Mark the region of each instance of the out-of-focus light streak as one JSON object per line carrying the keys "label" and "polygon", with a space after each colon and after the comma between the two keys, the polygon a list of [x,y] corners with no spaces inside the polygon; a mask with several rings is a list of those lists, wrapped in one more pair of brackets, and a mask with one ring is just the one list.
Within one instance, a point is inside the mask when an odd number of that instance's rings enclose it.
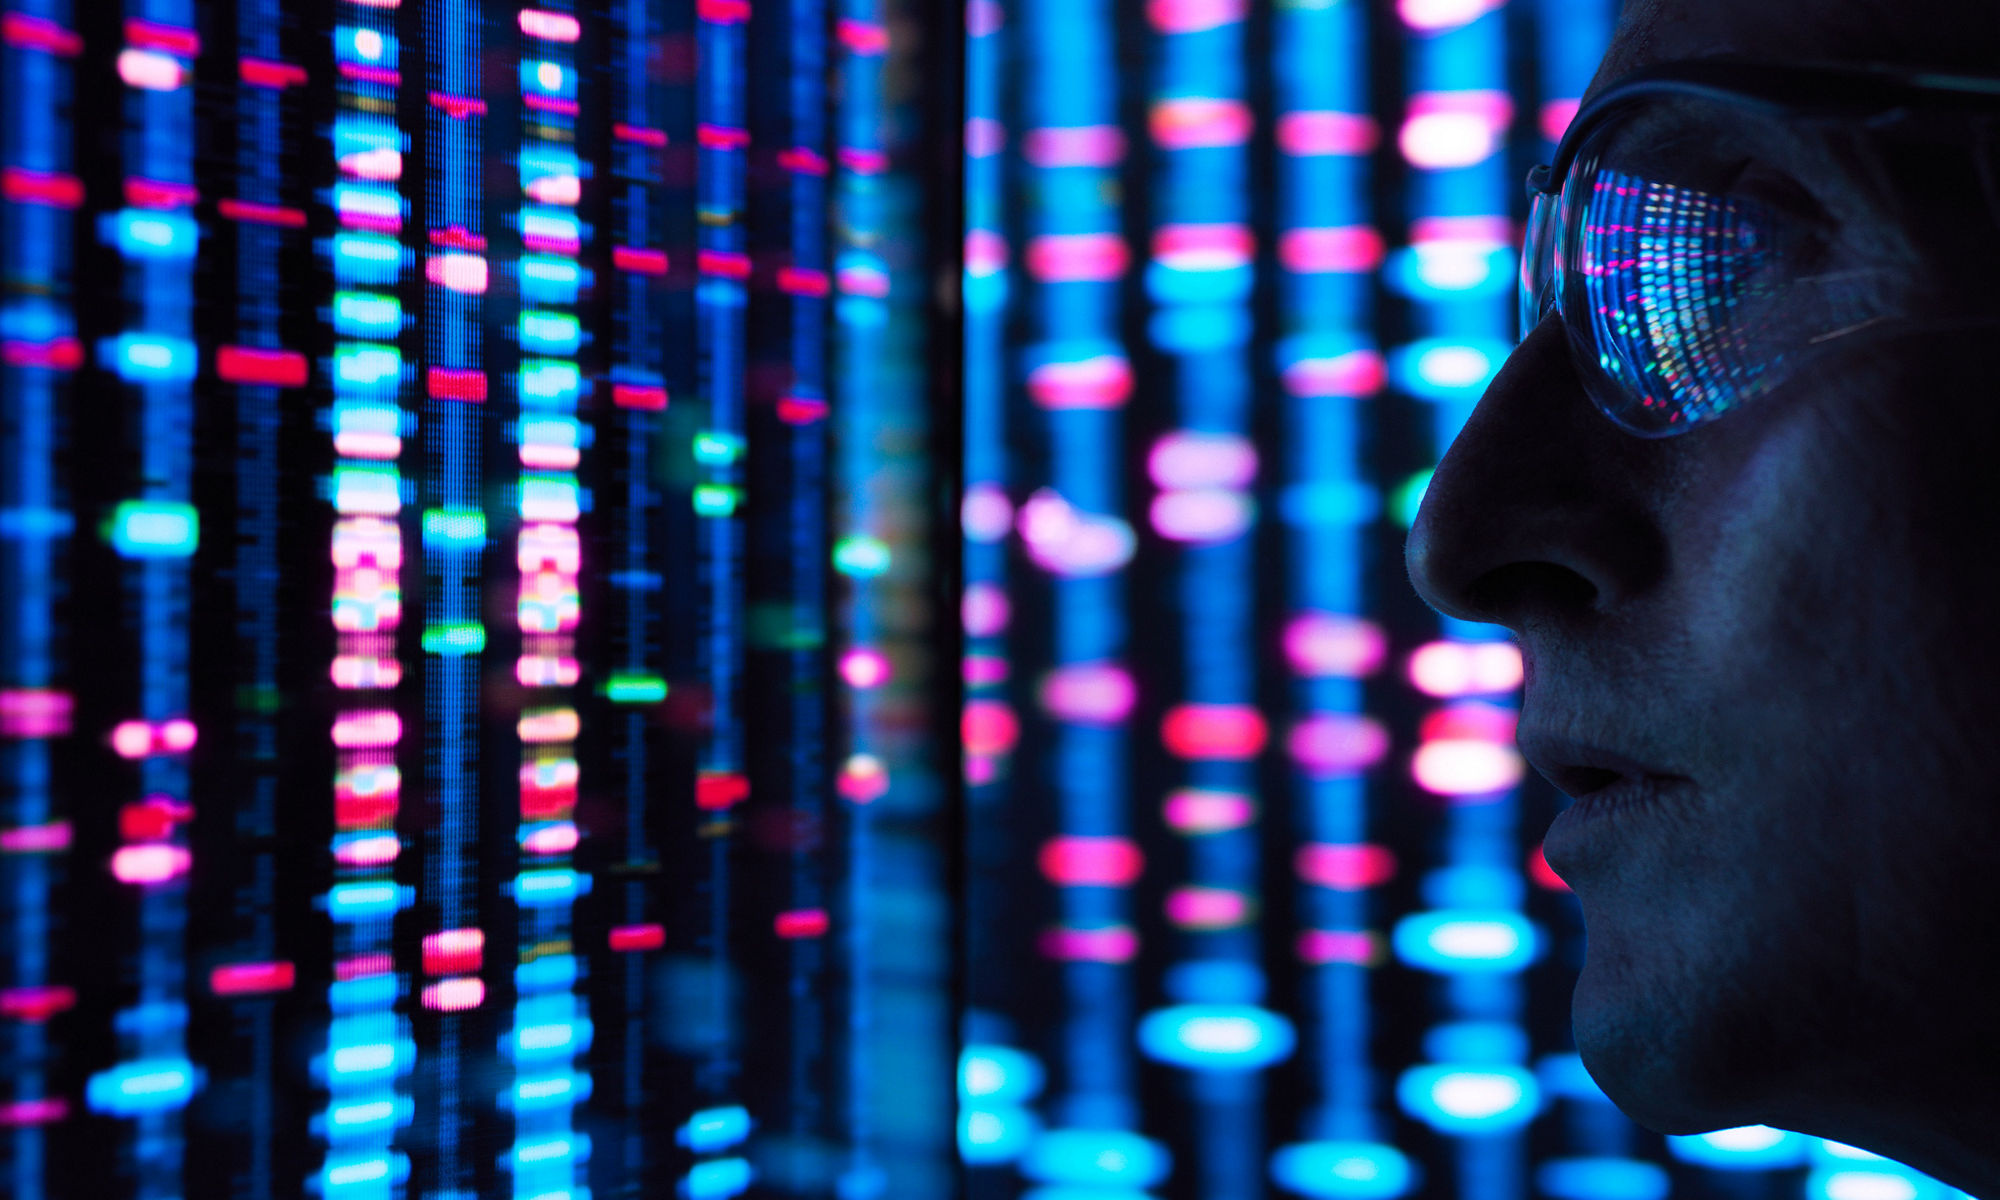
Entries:
{"label": "out-of-focus light streak", "polygon": [[[332,555],[337,656],[332,668],[341,705],[330,735],[336,748],[334,884],[326,899],[336,957],[326,1055],[318,1061],[328,1103],[316,1125],[327,1146],[317,1181],[330,1197],[396,1197],[409,1170],[407,1155],[393,1148],[401,1119],[407,1121],[410,1102],[400,1083],[415,1067],[416,1049],[407,1018],[396,1011],[402,983],[393,970],[392,923],[412,894],[394,883],[394,855],[384,853],[400,812],[402,721],[396,707],[403,670],[396,653],[405,560],[399,517],[405,502],[402,325],[400,320],[353,321],[336,302],[332,366],[334,471]],[[398,178],[406,136],[390,117],[399,87],[392,78],[341,72],[331,140],[341,185],[393,201],[399,218],[403,207],[395,189],[374,184]],[[342,230],[332,242],[331,266],[336,293],[376,307],[394,303],[408,256],[379,204],[372,212],[336,204]],[[394,17],[348,0],[335,54],[369,48],[378,59],[397,60]],[[366,1110],[389,1114],[381,1121],[340,1120],[340,1115]]]}

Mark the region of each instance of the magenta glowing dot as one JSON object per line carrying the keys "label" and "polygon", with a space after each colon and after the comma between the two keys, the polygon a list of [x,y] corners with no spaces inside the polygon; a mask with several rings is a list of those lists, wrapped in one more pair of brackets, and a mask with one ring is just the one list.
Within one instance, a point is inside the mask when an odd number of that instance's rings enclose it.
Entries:
{"label": "magenta glowing dot", "polygon": [[187,71],[176,58],[159,52],[135,49],[121,51],[116,61],[117,73],[127,85],[144,90],[165,92],[180,89],[187,77]]}
{"label": "magenta glowing dot", "polygon": [[1149,477],[1161,488],[1246,488],[1256,480],[1259,463],[1256,449],[1249,439],[1237,434],[1178,431],[1162,436],[1150,449],[1147,460]]}
{"label": "magenta glowing dot", "polygon": [[1520,647],[1510,642],[1486,642],[1478,643],[1434,642],[1421,647],[1411,655],[1408,664],[1408,676],[1413,685],[1428,695],[1442,697],[1500,694],[1510,692],[1522,684],[1524,676]]}
{"label": "magenta glowing dot", "polygon": [[1540,108],[1538,123],[1544,139],[1552,143],[1559,143],[1580,109],[1581,101],[1577,98],[1564,98],[1545,101]]}
{"label": "magenta glowing dot", "polygon": [[393,970],[393,960],[388,953],[365,953],[335,960],[334,967],[335,978],[342,981],[388,974]]}
{"label": "magenta glowing dot", "polygon": [[1026,383],[1030,398],[1039,406],[1053,410],[1080,409],[1114,409],[1123,406],[1130,396],[1133,386],[1133,377],[1129,360],[1120,354],[1104,354],[1077,360],[1045,362],[1028,371]]}
{"label": "magenta glowing dot", "polygon": [[577,18],[568,14],[532,9],[523,9],[518,15],[518,24],[522,33],[542,40],[561,43],[576,43],[580,37],[580,24]]}
{"label": "magenta glowing dot", "polygon": [[169,882],[188,872],[192,857],[185,847],[158,843],[122,847],[113,854],[110,865],[113,875],[122,882],[140,885],[155,885]]}
{"label": "magenta glowing dot", "polygon": [[70,730],[74,699],[69,693],[46,689],[0,689],[0,736],[20,738],[42,738],[66,735]]}
{"label": "magenta glowing dot", "polygon": [[1380,141],[1380,127],[1376,120],[1368,114],[1318,110],[1302,110],[1281,114],[1277,119],[1275,130],[1277,145],[1282,153],[1292,156],[1358,156],[1372,153]]}
{"label": "magenta glowing dot", "polygon": [[1294,673],[1306,678],[1362,678],[1379,669],[1387,655],[1387,638],[1380,626],[1361,617],[1328,612],[1312,611],[1298,614],[1288,621],[1283,632],[1283,650]]}
{"label": "magenta glowing dot", "polygon": [[114,726],[110,736],[110,742],[114,751],[121,757],[129,760],[143,758],[152,753],[154,745],[154,732],[152,726],[143,721],[129,720]]}
{"label": "magenta glowing dot", "polygon": [[863,753],[850,756],[843,765],[836,783],[837,790],[841,796],[855,803],[869,803],[886,793],[889,786],[889,772],[880,759],[873,755]]}
{"label": "magenta glowing dot", "polygon": [[1386,362],[1378,351],[1371,350],[1355,350],[1336,355],[1296,359],[1281,371],[1281,383],[1288,394],[1301,397],[1367,397],[1379,392],[1387,382]]}
{"label": "magenta glowing dot", "polygon": [[1308,930],[1301,933],[1297,942],[1297,954],[1302,961],[1314,965],[1343,964],[1372,967],[1382,960],[1382,945],[1377,935],[1366,931],[1334,930]]}
{"label": "magenta glowing dot", "polygon": [[1377,720],[1360,714],[1344,713],[1321,713],[1308,716],[1293,726],[1287,736],[1287,752],[1305,774],[1317,778],[1330,778],[1356,775],[1379,762],[1389,751],[1389,738],[1386,730]]}
{"label": "magenta glowing dot", "polygon": [[886,683],[892,678],[892,669],[889,659],[878,649],[854,648],[841,655],[838,666],[841,676],[851,687],[861,690],[873,689]]}
{"label": "magenta glowing dot", "polygon": [[516,660],[516,680],[526,687],[563,687],[575,685],[581,678],[580,662],[576,657],[567,655],[527,654]]}
{"label": "magenta glowing dot", "polygon": [[516,562],[519,571],[526,573],[545,569],[574,576],[580,570],[580,538],[575,528],[564,524],[538,523],[522,530],[517,541]]}
{"label": "magenta glowing dot", "polygon": [[971,278],[986,278],[1003,273],[1008,261],[1008,244],[1003,236],[991,230],[974,229],[968,232],[965,239],[965,272]]}
{"label": "magenta glowing dot", "polygon": [[966,655],[962,664],[962,675],[965,683],[971,687],[994,686],[1005,682],[1010,676],[1010,665],[1004,657],[993,655]]}
{"label": "magenta glowing dot", "polygon": [[1478,740],[1500,744],[1511,744],[1515,739],[1519,715],[1515,710],[1494,704],[1476,701],[1465,701],[1452,704],[1426,715],[1420,725],[1420,739],[1427,741],[1446,739]]}
{"label": "magenta glowing dot", "polygon": [[577,205],[581,199],[580,179],[576,175],[559,174],[538,177],[524,187],[525,195],[539,203],[567,206]]}
{"label": "magenta glowing dot", "polygon": [[1371,844],[1309,843],[1299,848],[1294,857],[1294,867],[1300,879],[1313,885],[1339,891],[1357,891],[1379,886],[1394,877],[1397,865],[1395,857],[1387,847]]}
{"label": "magenta glowing dot", "polygon": [[486,260],[481,256],[458,253],[448,253],[429,257],[425,268],[426,278],[432,283],[459,294],[480,295],[486,292],[488,285],[488,268]]}
{"label": "magenta glowing dot", "polygon": [[385,833],[363,837],[336,845],[334,852],[334,859],[346,867],[377,867],[393,863],[400,854],[401,844],[398,838],[392,834]]}
{"label": "magenta glowing dot", "polygon": [[998,775],[997,761],[991,757],[967,754],[964,759],[964,779],[969,785],[977,786],[991,783]]}
{"label": "magenta glowing dot", "polygon": [[1079,724],[1102,726],[1115,725],[1127,719],[1136,701],[1136,688],[1130,675],[1123,667],[1106,663],[1069,664],[1048,674],[1041,683],[1040,701],[1046,711],[1061,720]]}
{"label": "magenta glowing dot", "polygon": [[1465,25],[1500,7],[1506,0],[1398,0],[1398,13],[1406,26],[1415,31],[1430,33],[1440,32]]}
{"label": "magenta glowing dot", "polygon": [[525,743],[538,744],[575,741],[580,734],[580,717],[574,708],[563,707],[524,713],[517,723],[517,737]]}
{"label": "magenta glowing dot", "polygon": [[523,850],[530,854],[543,855],[567,854],[575,849],[579,842],[579,831],[573,822],[560,821],[535,829],[521,838],[520,843]]}
{"label": "magenta glowing dot", "polygon": [[1253,918],[1255,905],[1250,894],[1230,889],[1184,885],[1171,891],[1165,899],[1165,913],[1170,922],[1182,928],[1198,930],[1217,930],[1241,926]]}
{"label": "magenta glowing dot", "polygon": [[1422,169],[1451,169],[1476,165],[1499,151],[1514,113],[1511,95],[1499,90],[1417,92],[1411,97],[1406,118],[1398,139],[1405,160]]}
{"label": "magenta glowing dot", "polygon": [[197,728],[193,722],[185,718],[172,718],[158,726],[155,735],[158,746],[167,753],[185,753],[196,745],[198,735]]}
{"label": "magenta glowing dot", "polygon": [[484,933],[479,928],[456,928],[436,932],[425,936],[421,944],[421,956],[425,972],[434,975],[455,975],[478,970],[483,962]]}
{"label": "magenta glowing dot", "polygon": [[961,602],[961,618],[966,634],[975,637],[996,636],[1004,632],[1008,626],[1011,614],[1010,602],[1004,590],[998,586],[990,583],[973,583],[965,588]]}
{"label": "magenta glowing dot", "polygon": [[1113,167],[1123,160],[1126,150],[1126,140],[1123,130],[1115,125],[1071,126],[1029,129],[1022,138],[1022,155],[1031,165],[1043,169],[1067,167]]}
{"label": "magenta glowing dot", "polygon": [[999,154],[1005,146],[1006,132],[1004,125],[991,118],[975,117],[967,120],[965,127],[965,152],[968,158],[985,158]]}
{"label": "magenta glowing dot", "polygon": [[377,147],[345,156],[340,161],[340,169],[359,179],[376,182],[393,182],[401,179],[403,168],[403,156],[399,150],[389,147]]}
{"label": "magenta glowing dot", "polygon": [[1127,887],[1135,882],[1143,869],[1143,857],[1137,845],[1127,838],[1066,836],[1056,838],[1044,844],[1038,856],[1038,866],[1048,879],[1059,886]]}
{"label": "magenta glowing dot", "polygon": [[210,974],[210,988],[214,995],[253,995],[289,991],[295,984],[295,964],[287,961],[224,964],[213,969]]}
{"label": "magenta glowing dot", "polygon": [[400,716],[392,710],[378,709],[374,710],[359,710],[343,714],[335,721],[332,730],[332,739],[335,745],[343,749],[377,748],[394,746],[400,742],[402,730]]}
{"label": "magenta glowing dot", "polygon": [[1149,133],[1157,145],[1168,150],[1241,146],[1249,140],[1256,124],[1250,105],[1239,99],[1189,96],[1157,101],[1149,112]]}
{"label": "magenta glowing dot", "polygon": [[967,487],[961,506],[961,523],[967,538],[977,543],[988,544],[1002,540],[1013,526],[1014,508],[1004,492],[997,485],[982,483]]}
{"label": "magenta glowing dot", "polygon": [[1026,244],[1025,265],[1030,276],[1041,282],[1115,282],[1129,267],[1130,253],[1122,236],[1113,232],[1102,233],[1046,234],[1035,236]]}
{"label": "magenta glowing dot", "polygon": [[399,456],[402,444],[400,436],[388,433],[358,432],[343,432],[335,435],[334,446],[337,454],[343,457],[376,460],[390,460]]}
{"label": "magenta glowing dot", "polygon": [[961,720],[961,738],[966,753],[978,756],[992,756],[1010,752],[1019,737],[1019,722],[1011,707],[1003,701],[982,699],[967,702]]}
{"label": "magenta glowing dot", "polygon": [[1182,835],[1198,835],[1225,832],[1246,827],[1256,819],[1256,805],[1251,796],[1243,793],[1185,787],[1170,793],[1163,804],[1163,817],[1169,827]]}
{"label": "magenta glowing dot", "polygon": [[72,826],[67,820],[0,830],[0,853],[48,853],[66,850],[72,843]]}
{"label": "magenta glowing dot", "polygon": [[366,655],[344,655],[336,656],[330,667],[330,679],[337,688],[350,689],[393,688],[401,681],[402,667],[397,659]]}
{"label": "magenta glowing dot", "polygon": [[1169,540],[1195,544],[1214,544],[1233,540],[1248,531],[1255,517],[1254,504],[1247,493],[1219,488],[1166,491],[1155,497],[1149,507],[1149,519],[1155,531]]}
{"label": "magenta glowing dot", "polygon": [[823,909],[816,908],[782,912],[775,915],[773,923],[774,931],[779,938],[788,940],[823,937],[829,928],[829,914]]}
{"label": "magenta glowing dot", "polygon": [[1154,232],[1152,247],[1153,258],[1168,269],[1192,272],[1225,270],[1246,266],[1254,259],[1256,248],[1255,236],[1247,224],[1230,223],[1188,223],[1163,225]]}
{"label": "magenta glowing dot", "polygon": [[1162,740],[1169,752],[1180,758],[1198,760],[1243,761],[1255,758],[1263,750],[1268,731],[1264,716],[1252,705],[1184,704],[1167,711],[1162,723]]}
{"label": "magenta glowing dot", "polygon": [[1129,525],[1118,518],[1080,512],[1053,490],[1043,489],[1030,498],[1022,507],[1016,521],[1031,559],[1044,569],[1067,578],[1107,574],[1129,562],[1136,548],[1136,539]]}
{"label": "magenta glowing dot", "polygon": [[1201,32],[1240,22],[1244,19],[1247,7],[1246,0],[1149,0],[1146,6],[1147,20],[1158,31],[1165,34],[1179,34]]}
{"label": "magenta glowing dot", "polygon": [[424,988],[421,995],[422,1006],[433,1011],[450,1012],[460,1012],[475,1009],[481,1005],[485,997],[485,984],[475,976],[443,980]]}
{"label": "magenta glowing dot", "polygon": [[1439,795],[1458,797],[1493,795],[1515,787],[1523,778],[1524,768],[1520,755],[1510,747],[1485,740],[1444,739],[1424,742],[1413,757],[1411,769],[1413,778],[1425,790]]}
{"label": "magenta glowing dot", "polygon": [[1358,274],[1372,272],[1382,264],[1386,255],[1386,244],[1380,232],[1371,226],[1298,227],[1289,229],[1280,235],[1277,258],[1284,270],[1297,274]]}
{"label": "magenta glowing dot", "polygon": [[1111,925],[1090,928],[1058,927],[1045,930],[1038,939],[1038,949],[1044,957],[1060,961],[1089,961],[1109,963],[1129,962],[1137,954],[1138,940],[1136,932],[1127,925]]}
{"label": "magenta glowing dot", "polygon": [[1004,26],[1004,8],[995,0],[970,0],[966,7],[966,32],[969,37],[977,38],[991,36]]}

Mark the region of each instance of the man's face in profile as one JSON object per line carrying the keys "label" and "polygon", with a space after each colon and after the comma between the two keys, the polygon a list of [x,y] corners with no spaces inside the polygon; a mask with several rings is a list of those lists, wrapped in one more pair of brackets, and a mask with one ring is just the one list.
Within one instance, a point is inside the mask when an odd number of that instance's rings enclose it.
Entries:
{"label": "man's face in profile", "polygon": [[[1603,794],[1559,818],[1545,850],[1582,902],[1590,943],[1573,1005],[1582,1059],[1613,1101],[1651,1128],[1680,1133],[1761,1122],[1849,1142],[1903,1160],[1968,1190],[2000,1197],[2000,470],[2000,330],[1914,333],[1863,341],[1823,356],[1771,393],[1687,434],[1650,441],[1619,429],[1586,399],[1558,318],[1542,321],[1500,375],[1437,471],[1409,543],[1410,574],[1427,601],[1456,616],[1505,624],[1518,635],[1528,666],[1521,741],[1532,762],[1571,795]],[[1595,88],[1648,64],[1719,55],[1793,61],[1882,62],[2000,76],[2000,11],[1982,0],[1632,0]],[[1891,213],[1895,180],[1852,163],[1798,182],[1831,212]],[[1902,284],[1919,294],[1952,271],[1920,227],[1928,198],[1912,196],[1901,218],[1875,217],[1883,244],[1925,244],[1897,261]]]}

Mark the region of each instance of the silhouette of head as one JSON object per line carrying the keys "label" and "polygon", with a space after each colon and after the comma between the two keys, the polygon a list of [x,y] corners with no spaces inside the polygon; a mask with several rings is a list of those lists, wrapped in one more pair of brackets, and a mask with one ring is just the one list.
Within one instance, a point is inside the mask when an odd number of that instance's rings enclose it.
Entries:
{"label": "silhouette of head", "polygon": [[[1580,803],[1559,817],[1545,851],[1580,899],[1590,940],[1572,1011],[1582,1060],[1612,1100],[1645,1126],[1676,1134],[1761,1122],[1873,1149],[1977,1194],[2000,1196],[2000,553],[2000,327],[1914,321],[1827,340],[1767,389],[1674,436],[1640,436],[1608,417],[1561,314],[1543,316],[1496,379],[1434,475],[1406,550],[1412,582],[1442,612],[1505,625],[1519,638],[1528,670],[1520,729],[1529,761]],[[1756,174],[1830,229],[1827,241],[1879,267],[1904,312],[1972,316],[2000,275],[1993,171],[1972,139],[1911,142],[1814,124],[1787,153],[1745,150],[1715,190]],[[1907,67],[2000,76],[2000,19],[1988,0],[1631,0],[1591,95],[1644,67],[1718,57]],[[1704,131],[1682,128],[1661,142],[1662,171]]]}

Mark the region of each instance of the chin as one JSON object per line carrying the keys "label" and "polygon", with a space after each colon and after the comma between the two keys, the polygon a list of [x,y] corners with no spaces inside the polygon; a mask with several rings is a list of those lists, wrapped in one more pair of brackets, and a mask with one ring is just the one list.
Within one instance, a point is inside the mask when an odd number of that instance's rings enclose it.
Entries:
{"label": "chin", "polygon": [[1721,1003],[1728,990],[1686,981],[1672,988],[1634,978],[1616,966],[1587,962],[1578,982],[1573,1003],[1573,1035],[1583,1065],[1608,1098],[1637,1124],[1659,1134],[1682,1135],[1763,1122],[1782,1054],[1770,1024]]}

